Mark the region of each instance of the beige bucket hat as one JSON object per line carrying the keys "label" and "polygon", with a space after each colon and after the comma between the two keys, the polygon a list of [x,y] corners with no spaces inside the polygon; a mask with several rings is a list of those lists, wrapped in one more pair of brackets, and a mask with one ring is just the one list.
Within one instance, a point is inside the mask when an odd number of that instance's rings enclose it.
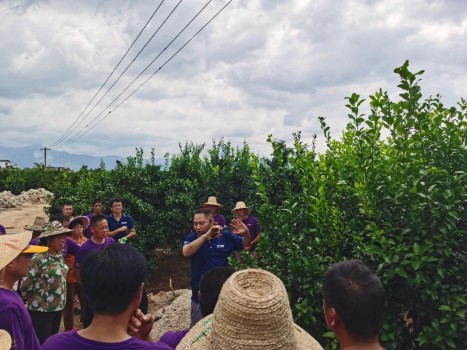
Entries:
{"label": "beige bucket hat", "polygon": [[69,229],[63,227],[62,223],[58,221],[53,221],[47,223],[43,225],[43,231],[39,237],[40,238],[50,237],[51,236],[63,234],[67,234],[73,232],[73,230]]}
{"label": "beige bucket hat", "polygon": [[22,253],[26,253],[30,254],[35,253],[41,253],[46,252],[49,248],[41,246],[29,245],[29,241],[31,240],[32,236],[31,232],[25,232],[21,233],[9,234],[0,236],[0,270],[8,264],[20,254]]}
{"label": "beige bucket hat", "polygon": [[238,350],[254,349],[269,350],[322,350],[321,346],[315,339],[299,326],[294,324],[286,290],[281,280],[270,272],[258,269],[249,269],[235,272],[225,283],[222,289],[213,314],[202,319],[191,329],[175,349]]}
{"label": "beige bucket hat", "polygon": [[217,202],[217,198],[214,196],[209,196],[206,203],[202,204],[203,209],[204,208],[208,206],[217,206],[221,208],[224,206],[218,203]]}
{"label": "beige bucket hat", "polygon": [[245,203],[246,202],[240,201],[238,203],[237,201],[235,208],[231,211],[234,215],[235,213],[235,211],[241,209],[247,209],[249,214],[250,212],[251,214],[252,209],[247,207]]}
{"label": "beige bucket hat", "polygon": [[46,217],[40,216],[36,216],[36,217],[32,225],[28,226],[25,226],[24,229],[30,231],[43,231],[43,225],[48,221]]}
{"label": "beige bucket hat", "polygon": [[11,349],[12,342],[10,334],[6,331],[2,329],[0,329],[0,350],[7,350]]}

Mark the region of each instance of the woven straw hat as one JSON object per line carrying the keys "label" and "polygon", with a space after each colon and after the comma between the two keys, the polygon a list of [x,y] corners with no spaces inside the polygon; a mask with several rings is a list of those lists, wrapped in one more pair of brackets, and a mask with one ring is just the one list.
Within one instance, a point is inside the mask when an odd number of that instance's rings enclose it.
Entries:
{"label": "woven straw hat", "polygon": [[62,223],[58,221],[53,221],[47,223],[43,225],[43,231],[39,237],[40,238],[42,238],[56,235],[65,234],[73,232],[73,230],[69,229],[63,227]]}
{"label": "woven straw hat", "polygon": [[47,218],[42,216],[36,216],[35,221],[34,219],[33,225],[24,227],[25,230],[34,231],[43,231],[43,225],[47,222]]}
{"label": "woven straw hat", "polygon": [[207,202],[203,204],[202,205],[203,209],[204,208],[208,206],[215,206],[222,207],[224,206],[218,203],[217,202],[217,198],[213,196],[209,196]]}
{"label": "woven straw hat", "polygon": [[69,222],[68,227],[72,226],[72,223],[77,221],[81,221],[82,222],[83,230],[85,230],[89,227],[90,221],[88,217],[86,216],[76,216]]}
{"label": "woven straw hat", "polygon": [[24,233],[9,234],[0,236],[0,270],[7,265],[21,253],[42,253],[47,251],[49,249],[47,247],[37,246],[32,245],[28,246],[29,242],[31,239],[31,232],[22,232]]}
{"label": "woven straw hat", "polygon": [[323,350],[318,342],[298,325],[294,324],[286,290],[280,279],[271,273],[261,269],[248,269],[234,273],[224,284],[213,314],[204,318],[195,325],[180,342],[176,349],[239,350],[247,349],[282,350]]}
{"label": "woven straw hat", "polygon": [[10,334],[6,331],[2,329],[0,329],[0,350],[7,350],[11,349],[11,346],[12,342]]}
{"label": "woven straw hat", "polygon": [[238,202],[237,202],[235,207],[231,212],[235,214],[235,211],[241,209],[247,209],[249,214],[250,212],[251,214],[252,209],[247,207],[245,203],[246,202],[240,201]]}

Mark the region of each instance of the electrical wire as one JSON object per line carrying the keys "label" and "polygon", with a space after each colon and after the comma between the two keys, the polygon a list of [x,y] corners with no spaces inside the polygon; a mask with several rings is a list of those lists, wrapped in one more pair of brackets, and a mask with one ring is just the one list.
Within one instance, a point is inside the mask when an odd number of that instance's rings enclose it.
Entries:
{"label": "electrical wire", "polygon": [[129,95],[117,105],[114,109],[110,111],[101,119],[91,126],[92,123],[108,108],[138,79],[160,55],[177,38],[202,11],[212,0],[210,0],[198,13],[182,30],[162,51],[138,76],[102,111],[85,127],[76,135],[68,141],[65,145],[69,145],[79,139],[90,131],[99,124],[119,107],[134,94],[156,74],[165,66],[184,48],[210,23],[230,4],[233,0],[228,1],[223,7],[187,41],[168,59],[151,75]]}
{"label": "electrical wire", "polygon": [[158,11],[161,6],[165,0],[162,0],[159,5],[148,20],[139,33],[125,53],[109,75],[99,89],[94,95],[90,101],[75,120],[68,128],[65,132],[52,146],[58,145],[62,139],[66,138],[71,132],[75,130],[80,123],[86,119],[87,115],[71,130],[70,130],[76,123],[90,105],[103,88],[113,74],[127,55],[136,42],[152,19]]}

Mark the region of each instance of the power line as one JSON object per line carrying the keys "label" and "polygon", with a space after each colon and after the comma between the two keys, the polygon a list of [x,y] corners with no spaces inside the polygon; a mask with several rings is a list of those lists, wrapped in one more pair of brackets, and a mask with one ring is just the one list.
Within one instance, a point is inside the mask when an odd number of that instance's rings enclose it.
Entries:
{"label": "power line", "polygon": [[[183,45],[168,59],[151,75],[139,86],[129,95],[112,110],[107,113],[103,118],[91,126],[92,123],[109,107],[136,81],[149,67],[155,60],[155,59],[139,74],[137,78],[132,81],[120,94],[85,127],[81,129],[81,131],[68,141],[65,145],[71,144],[86,134],[103,121],[107,116],[113,112],[125,102],[129,98],[135,93],[148,81],[156,74],[196,37],[200,32],[222,12],[233,0],[230,0],[204,25]],[[184,28],[176,37],[175,39],[171,41],[167,47],[163,49],[161,53],[165,51],[168,46],[175,40],[202,11],[212,0],[210,0],[203,8]],[[160,56],[160,53],[156,58]],[[89,128],[86,130],[84,129]]]}
{"label": "power line", "polygon": [[[159,5],[148,20],[139,33],[125,53],[122,57],[109,75],[99,89],[94,95],[90,101],[70,126],[65,132],[52,146],[58,145],[62,139],[66,138],[71,132],[75,130],[80,123],[85,120],[89,113],[71,130],[70,130],[76,123],[100,92],[105,85],[127,55],[136,42],[152,19],[158,11],[161,6],[165,0],[162,0]],[[133,63],[136,58],[136,56],[132,62]],[[145,47],[148,44],[146,43]]]}

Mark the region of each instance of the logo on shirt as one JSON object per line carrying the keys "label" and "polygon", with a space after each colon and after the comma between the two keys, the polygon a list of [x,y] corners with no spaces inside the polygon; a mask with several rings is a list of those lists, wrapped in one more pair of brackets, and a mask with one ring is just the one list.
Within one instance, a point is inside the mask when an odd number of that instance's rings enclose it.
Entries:
{"label": "logo on shirt", "polygon": [[224,245],[223,244],[219,244],[215,247],[222,249],[224,248]]}

